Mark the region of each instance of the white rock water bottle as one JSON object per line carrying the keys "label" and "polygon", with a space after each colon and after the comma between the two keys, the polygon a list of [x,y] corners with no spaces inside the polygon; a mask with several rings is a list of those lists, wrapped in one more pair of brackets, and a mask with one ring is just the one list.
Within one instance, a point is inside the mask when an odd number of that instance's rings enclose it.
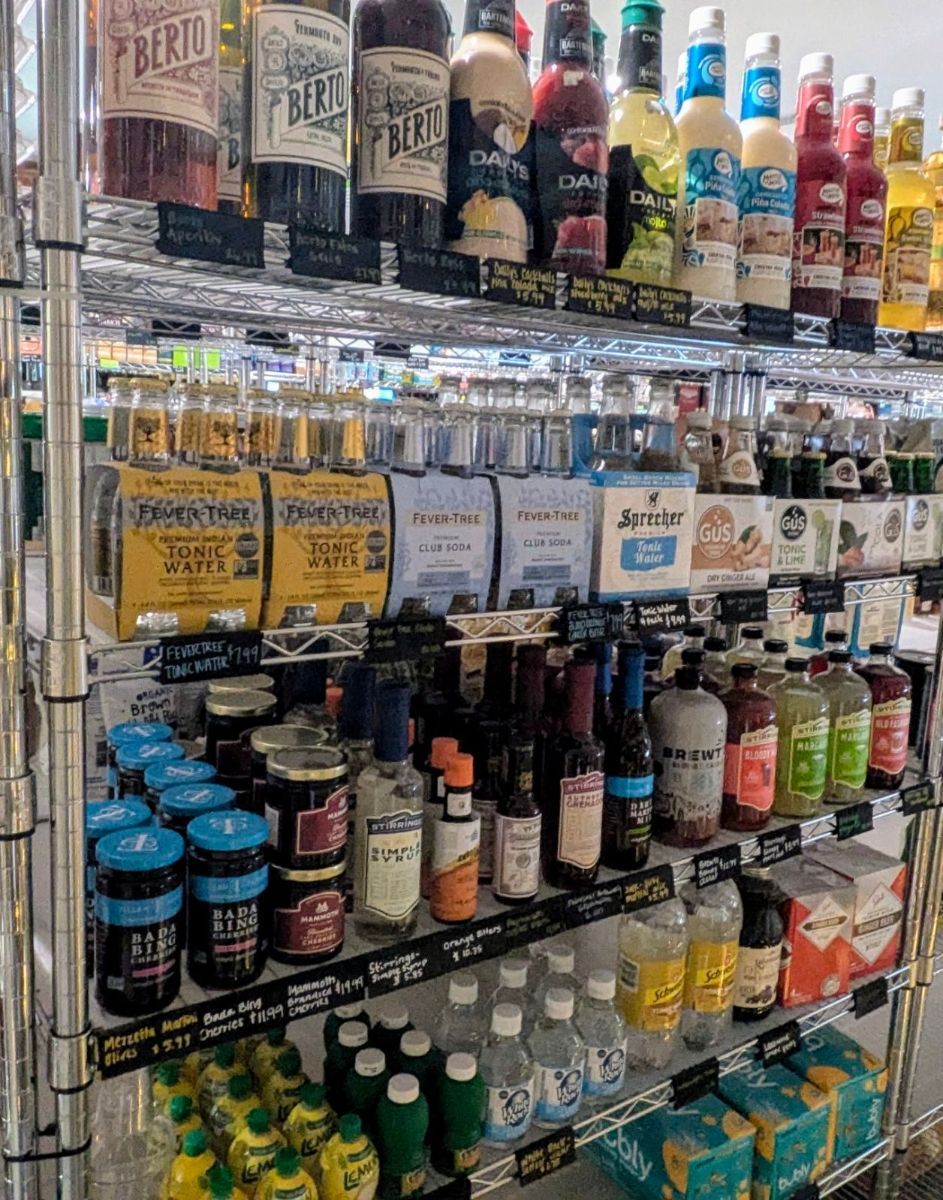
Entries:
{"label": "white rock water bottle", "polygon": [[627,1033],[625,1024],[615,1009],[614,1002],[616,987],[615,973],[607,969],[597,969],[590,973],[575,1022],[576,1030],[584,1041],[586,1054],[583,1083],[583,1099],[590,1105],[604,1103],[619,1095],[625,1083]]}
{"label": "white rock water bottle", "polygon": [[479,1070],[486,1086],[486,1101],[482,1132],[483,1141],[492,1145],[502,1146],[520,1139],[527,1133],[533,1118],[535,1094],[535,1068],[530,1054],[522,1039],[522,1012],[517,1004],[498,1004],[492,1012],[490,1033],[480,1056]]}
{"label": "white rock water bottle", "polygon": [[585,1050],[583,1041],[573,1024],[574,1006],[574,993],[568,989],[551,988],[545,998],[543,1015],[537,1022],[529,1040],[529,1046],[535,1062],[537,1086],[535,1108],[535,1123],[545,1128],[555,1128],[570,1122],[578,1113],[582,1099]]}

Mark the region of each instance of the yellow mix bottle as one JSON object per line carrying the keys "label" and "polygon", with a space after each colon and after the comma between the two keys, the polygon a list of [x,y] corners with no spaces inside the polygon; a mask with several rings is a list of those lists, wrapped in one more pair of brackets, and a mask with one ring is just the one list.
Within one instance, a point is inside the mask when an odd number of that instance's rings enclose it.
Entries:
{"label": "yellow mix bottle", "polygon": [[308,1082],[302,1087],[298,1101],[288,1116],[283,1128],[288,1141],[300,1154],[303,1166],[316,1180],[319,1173],[319,1154],[337,1128],[334,1112],[327,1103],[324,1085]]}
{"label": "yellow mix bottle", "polygon": [[153,1098],[161,1111],[166,1111],[168,1103],[174,1096],[181,1095],[189,1096],[193,1101],[197,1097],[192,1084],[184,1075],[182,1063],[174,1061],[168,1061],[159,1064],[154,1070],[152,1088]]}
{"label": "yellow mix bottle", "polygon": [[[928,155],[924,170],[934,189],[935,202],[934,207],[934,223],[930,273],[927,321],[926,329],[936,331],[943,330],[943,146]],[[939,119],[939,128],[943,131],[943,115]]]}
{"label": "yellow mix bottle", "polygon": [[195,1131],[203,1131],[203,1125],[192,1098],[185,1095],[178,1095],[171,1098],[166,1107],[166,1112],[173,1124],[178,1152],[182,1148],[183,1138],[189,1133]]}
{"label": "yellow mix bottle", "polygon": [[216,1158],[208,1146],[206,1135],[201,1129],[189,1133],[184,1137],[181,1152],[174,1158],[164,1185],[162,1200],[204,1200],[206,1193],[204,1178],[217,1162]]}
{"label": "yellow mix bottle", "polygon": [[183,1077],[193,1085],[195,1090],[198,1088],[199,1079],[203,1071],[213,1060],[214,1050],[210,1048],[191,1052],[183,1061]]}
{"label": "yellow mix bottle", "polygon": [[214,1148],[221,1158],[225,1158],[241,1121],[245,1119],[252,1109],[262,1107],[259,1098],[252,1090],[251,1078],[246,1074],[238,1074],[230,1080],[226,1095],[219,1098],[210,1113],[208,1121],[211,1137]]}
{"label": "yellow mix bottle", "polygon": [[319,1172],[320,1200],[374,1200],[379,1181],[379,1160],[375,1147],[363,1133],[360,1118],[354,1114],[346,1114],[340,1117],[338,1131],[325,1145],[319,1156]]}
{"label": "yellow mix bottle", "polygon": [[893,98],[890,149],[887,171],[888,185],[882,290],[878,319],[881,325],[908,330],[922,331],[926,327],[934,217],[935,189],[923,170],[924,92],[918,88],[904,88],[895,92]]}
{"label": "yellow mix bottle", "polygon": [[254,1108],[248,1114],[245,1121],[241,1123],[229,1148],[227,1159],[235,1184],[244,1190],[248,1197],[253,1197],[262,1179],[274,1164],[277,1152],[286,1145],[286,1137],[272,1124],[269,1111],[264,1108]]}
{"label": "yellow mix bottle", "polygon": [[317,1189],[313,1179],[302,1166],[300,1156],[294,1148],[284,1147],[276,1153],[274,1164],[264,1177],[256,1193],[256,1200],[319,1200]]}
{"label": "yellow mix bottle", "polygon": [[307,1082],[307,1078],[301,1069],[301,1056],[295,1048],[285,1050],[276,1060],[273,1069],[262,1089],[261,1094],[263,1103],[277,1123],[282,1124],[299,1100],[301,1090]]}
{"label": "yellow mix bottle", "polygon": [[235,1062],[235,1048],[233,1043],[216,1046],[213,1054],[212,1061],[204,1068],[199,1077],[197,1088],[198,1107],[204,1119],[208,1119],[217,1101],[227,1093],[229,1082],[232,1077],[244,1071]]}
{"label": "yellow mix bottle", "polygon": [[282,1053],[291,1049],[297,1049],[292,1042],[287,1039],[286,1032],[283,1027],[278,1027],[268,1030],[263,1041],[256,1046],[251,1056],[249,1068],[258,1088],[262,1090],[275,1067],[275,1063]]}
{"label": "yellow mix bottle", "polygon": [[235,1184],[232,1173],[229,1169],[221,1164],[217,1164],[205,1177],[208,1190],[206,1194],[209,1200],[249,1200],[247,1194]]}

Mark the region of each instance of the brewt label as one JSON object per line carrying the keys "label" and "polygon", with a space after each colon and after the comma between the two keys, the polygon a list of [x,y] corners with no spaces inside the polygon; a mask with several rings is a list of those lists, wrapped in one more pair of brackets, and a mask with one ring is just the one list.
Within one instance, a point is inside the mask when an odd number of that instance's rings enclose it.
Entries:
{"label": "brewt label", "polygon": [[318,167],[346,176],[346,140],[349,70],[349,31],[346,22],[325,12],[293,5],[261,6],[253,21],[252,157],[254,162],[292,162],[304,166]]}
{"label": "brewt label", "polygon": [[359,193],[397,192],[424,196],[444,203],[446,199],[450,73],[448,61],[428,52],[390,47],[361,51],[359,67],[363,90],[358,120],[360,144],[357,189]]}

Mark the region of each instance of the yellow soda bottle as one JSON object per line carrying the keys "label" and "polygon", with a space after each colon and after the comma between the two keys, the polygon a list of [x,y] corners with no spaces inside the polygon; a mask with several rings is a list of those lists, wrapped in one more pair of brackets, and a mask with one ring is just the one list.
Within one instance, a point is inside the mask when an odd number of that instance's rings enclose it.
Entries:
{"label": "yellow soda bottle", "polygon": [[254,1196],[259,1182],[274,1163],[277,1151],[286,1145],[286,1140],[282,1133],[272,1125],[269,1111],[265,1108],[254,1108],[248,1114],[244,1122],[240,1124],[228,1152],[227,1161],[235,1182],[250,1198]]}
{"label": "yellow soda bottle", "polygon": [[292,1042],[288,1040],[284,1027],[278,1027],[268,1030],[263,1041],[257,1045],[252,1054],[250,1061],[250,1070],[258,1088],[263,1089],[274,1068],[276,1061],[284,1052],[290,1049],[297,1049]]}
{"label": "yellow soda bottle", "polygon": [[316,1185],[308,1172],[303,1169],[299,1153],[293,1147],[283,1147],[276,1153],[274,1165],[265,1175],[256,1194],[257,1200],[319,1200]]}
{"label": "yellow soda bottle", "polygon": [[197,1090],[197,1097],[199,1109],[204,1119],[209,1119],[210,1114],[217,1101],[227,1093],[230,1078],[245,1071],[236,1064],[234,1044],[230,1043],[217,1046],[214,1050],[212,1060],[204,1069],[199,1078]]}
{"label": "yellow soda bottle", "polygon": [[195,1094],[198,1090],[198,1085],[200,1076],[204,1070],[213,1060],[214,1051],[210,1048],[190,1052],[184,1059],[182,1067],[183,1076],[194,1086]]}
{"label": "yellow soda bottle", "polygon": [[195,1100],[196,1094],[191,1082],[184,1076],[182,1064],[176,1061],[168,1061],[159,1064],[154,1071],[152,1086],[153,1097],[160,1111],[166,1111],[168,1102],[176,1095],[186,1095]]}
{"label": "yellow soda bottle", "polygon": [[205,1177],[208,1188],[208,1200],[249,1200],[247,1194],[235,1185],[232,1173],[229,1169],[221,1164],[217,1164]]}
{"label": "yellow soda bottle", "polygon": [[217,1161],[208,1146],[205,1132],[197,1129],[185,1135],[180,1153],[173,1160],[164,1185],[164,1200],[204,1200],[206,1193],[204,1178]]}
{"label": "yellow soda bottle", "polygon": [[274,1068],[261,1091],[263,1103],[278,1124],[283,1123],[298,1101],[301,1090],[307,1082],[307,1078],[301,1069],[301,1060],[299,1052],[293,1048],[283,1052],[275,1061]]}
{"label": "yellow soda bottle", "polygon": [[301,1157],[303,1167],[317,1181],[320,1170],[318,1159],[321,1151],[336,1129],[336,1120],[334,1112],[327,1103],[324,1085],[307,1082],[301,1089],[298,1102],[291,1111],[283,1126],[289,1144],[295,1148]]}
{"label": "yellow soda bottle", "polygon": [[354,1114],[345,1114],[339,1118],[338,1132],[329,1139],[319,1155],[319,1176],[320,1200],[374,1200],[379,1181],[379,1159],[375,1147],[362,1131],[360,1118]]}
{"label": "yellow soda bottle", "polygon": [[167,1113],[173,1125],[178,1153],[182,1147],[183,1138],[190,1132],[197,1131],[203,1131],[203,1124],[197,1111],[192,1097],[185,1095],[176,1095],[171,1098],[166,1108]]}
{"label": "yellow soda bottle", "polygon": [[262,1107],[258,1096],[253,1092],[250,1077],[246,1074],[237,1074],[230,1079],[226,1095],[219,1098],[210,1113],[208,1122],[210,1136],[214,1149],[221,1160],[225,1160],[241,1120],[247,1117],[249,1112],[253,1109]]}

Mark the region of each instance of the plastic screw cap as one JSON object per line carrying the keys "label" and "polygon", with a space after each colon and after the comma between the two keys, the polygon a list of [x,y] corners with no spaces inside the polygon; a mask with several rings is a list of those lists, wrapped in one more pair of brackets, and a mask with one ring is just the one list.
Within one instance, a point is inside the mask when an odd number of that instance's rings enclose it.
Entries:
{"label": "plastic screw cap", "polygon": [[430,765],[437,770],[444,771],[451,757],[459,752],[459,743],[457,739],[449,737],[438,737],[432,739],[430,755]]}
{"label": "plastic screw cap", "polygon": [[725,14],[723,9],[718,7],[705,6],[694,9],[689,16],[689,33],[693,33],[713,29],[723,32],[725,28]]}
{"label": "plastic screw cap", "polygon": [[745,55],[747,59],[761,55],[773,55],[778,56],[780,52],[780,38],[778,34],[766,32],[760,32],[749,35],[745,44]]}
{"label": "plastic screw cap", "polygon": [[299,1171],[301,1164],[301,1159],[297,1150],[289,1146],[282,1146],[276,1153],[274,1159],[274,1171],[287,1179]]}
{"label": "plastic screw cap", "polygon": [[234,1099],[244,1099],[251,1094],[252,1086],[252,1082],[248,1074],[238,1074],[231,1077],[228,1084],[228,1095]]}
{"label": "plastic screw cap", "polygon": [[587,994],[591,999],[606,1000],[613,1000],[616,990],[616,982],[615,973],[608,969],[596,969],[589,974],[586,987]]}
{"label": "plastic screw cap", "polygon": [[338,1040],[340,1045],[351,1048],[365,1045],[368,1039],[369,1032],[366,1026],[360,1021],[349,1021],[341,1025],[338,1031]]}
{"label": "plastic screw cap", "polygon": [[393,1076],[388,1082],[387,1091],[387,1097],[392,1103],[404,1105],[415,1102],[419,1097],[420,1093],[419,1082],[415,1076],[406,1073],[402,1073]]}
{"label": "plastic screw cap", "polygon": [[349,1143],[356,1141],[362,1135],[362,1124],[359,1116],[355,1114],[344,1114],[339,1118],[338,1127],[340,1136],[342,1141]]}
{"label": "plastic screw cap", "polygon": [[407,1057],[423,1057],[431,1051],[432,1045],[431,1038],[428,1033],[420,1030],[411,1030],[403,1034],[400,1041],[400,1052]]}
{"label": "plastic screw cap", "polygon": [[510,958],[501,962],[499,970],[499,978],[500,986],[515,989],[522,989],[527,986],[528,964],[525,960],[517,958]]}
{"label": "plastic screw cap", "polygon": [[184,1137],[182,1143],[182,1153],[188,1157],[196,1158],[201,1156],[207,1149],[207,1138],[204,1130],[194,1130],[187,1133]]}
{"label": "plastic screw cap", "polygon": [[512,1004],[499,1004],[492,1010],[491,1027],[492,1032],[500,1036],[516,1036],[521,1033],[523,1016],[519,1006]]}
{"label": "plastic screw cap", "polygon": [[281,1075],[290,1077],[297,1075],[301,1069],[301,1056],[297,1049],[293,1048],[285,1051],[275,1059],[275,1068]]}
{"label": "plastic screw cap", "polygon": [[386,1065],[385,1055],[377,1048],[368,1048],[358,1052],[355,1059],[355,1072],[359,1075],[366,1077],[375,1077],[380,1075],[384,1072]]}
{"label": "plastic screw cap", "polygon": [[572,974],[575,967],[575,953],[573,948],[563,943],[557,943],[550,946],[547,952],[548,966],[550,973],[563,974]]}
{"label": "plastic screw cap", "polygon": [[189,1095],[179,1094],[171,1098],[168,1105],[168,1112],[171,1120],[177,1123],[183,1122],[191,1116],[193,1109],[193,1100]]}
{"label": "plastic screw cap", "polygon": [[395,1030],[404,1028],[409,1023],[409,1013],[406,1004],[400,1000],[395,999],[386,1002],[380,1010],[378,1016],[379,1025],[388,1030]]}
{"label": "plastic screw cap", "polygon": [[447,786],[458,789],[471,788],[474,782],[474,759],[472,755],[465,753],[455,753],[450,758],[444,772],[444,778]]}
{"label": "plastic screw cap", "polygon": [[229,1067],[233,1065],[235,1061],[235,1047],[234,1043],[225,1043],[214,1048],[213,1057],[214,1062],[217,1066],[224,1067]]}
{"label": "plastic screw cap", "polygon": [[322,1107],[325,1101],[326,1093],[324,1085],[319,1083],[309,1082],[302,1086],[299,1093],[299,1099],[306,1107],[316,1109]]}
{"label": "plastic screw cap", "polygon": [[819,75],[832,76],[834,69],[834,60],[832,54],[821,52],[812,52],[801,57],[799,71],[800,78],[808,76]]}
{"label": "plastic screw cap", "polygon": [[249,1128],[253,1133],[260,1134],[267,1132],[270,1125],[270,1116],[268,1110],[260,1107],[252,1109],[247,1116],[246,1121]]}
{"label": "plastic screw cap", "polygon": [[448,998],[450,1004],[471,1005],[477,1003],[479,990],[477,977],[470,973],[461,973],[452,977],[449,984]]}
{"label": "plastic screw cap", "polygon": [[574,995],[569,989],[557,988],[550,988],[545,998],[545,1014],[548,1018],[558,1020],[565,1020],[572,1017],[574,1010]]}
{"label": "plastic screw cap", "polygon": [[335,1014],[343,1021],[350,1021],[364,1013],[364,1006],[362,1002],[357,1002],[349,1005],[338,1006],[335,1010]]}
{"label": "plastic screw cap", "polygon": [[451,1079],[458,1082],[467,1082],[473,1080],[477,1072],[477,1064],[474,1056],[467,1053],[457,1052],[448,1056],[446,1063],[446,1075]]}
{"label": "plastic screw cap", "polygon": [[843,98],[854,95],[864,95],[873,99],[876,88],[875,76],[867,74],[854,74],[846,77],[843,82],[842,89]]}
{"label": "plastic screw cap", "polygon": [[923,108],[925,103],[925,94],[924,89],[916,87],[908,87],[895,90],[892,95],[892,110],[907,108]]}

